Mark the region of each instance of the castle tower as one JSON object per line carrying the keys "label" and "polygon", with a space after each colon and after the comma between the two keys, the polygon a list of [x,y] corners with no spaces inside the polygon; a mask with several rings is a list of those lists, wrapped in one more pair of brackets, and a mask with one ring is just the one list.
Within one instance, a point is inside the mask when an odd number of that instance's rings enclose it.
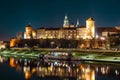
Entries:
{"label": "castle tower", "polygon": [[94,38],[95,36],[95,23],[94,19],[90,17],[90,19],[89,17],[86,21],[86,25],[87,33],[89,37],[90,38]]}
{"label": "castle tower", "polygon": [[81,26],[79,24],[79,19],[77,19],[76,27],[77,27]]}
{"label": "castle tower", "polygon": [[63,28],[68,28],[69,26],[69,21],[67,15],[65,15],[64,21]]}
{"label": "castle tower", "polygon": [[24,37],[24,39],[31,39],[32,37],[32,32],[33,30],[31,25],[27,25],[25,28]]}

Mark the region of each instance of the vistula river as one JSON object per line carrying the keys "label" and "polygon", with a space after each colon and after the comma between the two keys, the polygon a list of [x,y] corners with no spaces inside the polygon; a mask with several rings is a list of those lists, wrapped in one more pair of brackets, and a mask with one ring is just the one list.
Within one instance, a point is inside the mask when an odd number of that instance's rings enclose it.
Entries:
{"label": "vistula river", "polygon": [[38,60],[38,59],[16,58],[11,57],[9,58],[0,56],[0,80],[120,80],[120,65],[119,63],[115,63],[99,62],[93,62],[88,61],[86,62],[80,61],[76,61],[74,62],[70,61],[52,60]]}

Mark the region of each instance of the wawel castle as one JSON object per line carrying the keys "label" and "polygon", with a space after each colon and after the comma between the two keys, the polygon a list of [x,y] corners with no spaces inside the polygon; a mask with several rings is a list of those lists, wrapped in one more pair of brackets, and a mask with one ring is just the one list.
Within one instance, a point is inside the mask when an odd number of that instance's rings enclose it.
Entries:
{"label": "wawel castle", "polygon": [[[107,44],[105,43],[109,43],[109,46],[114,44],[115,45],[120,44],[119,42],[120,38],[120,27],[99,27],[95,26],[95,20],[91,17],[86,20],[86,25],[84,26],[79,25],[79,20],[77,20],[76,24],[70,24],[67,15],[65,15],[63,23],[63,26],[58,28],[59,27],[54,28],[50,28],[42,27],[35,30],[31,25],[27,25],[25,28],[25,32],[22,34],[17,34],[16,38],[11,39],[10,42],[10,46],[13,47],[19,44],[19,45],[23,44],[22,42],[24,42],[24,45],[27,44],[25,43],[30,44],[25,40],[31,41],[29,40],[33,40],[37,41],[36,44],[39,44],[43,46],[44,44],[47,46],[48,46],[50,45],[46,45],[46,44],[50,44],[51,43],[46,41],[52,40],[56,40],[56,46],[59,43],[59,45],[63,45],[64,44],[65,40],[68,40],[66,41],[70,43],[67,43],[65,43],[66,45],[65,45],[63,46],[69,47],[67,46],[66,46],[68,44],[68,45],[71,44],[73,46],[70,41],[73,40],[77,40],[77,42],[73,42],[73,43],[77,43],[81,46],[82,45],[86,46],[86,42],[88,45],[88,40],[92,40],[93,41],[89,41],[89,46],[95,42],[94,39],[95,39],[99,40],[97,42],[98,44],[96,45],[101,46],[101,45],[103,46]],[[108,39],[109,36],[112,39]],[[107,41],[108,42],[103,42],[103,41]],[[45,43],[43,43],[43,39],[44,41]],[[60,42],[62,40],[64,41],[62,42]],[[35,43],[30,43],[33,44]],[[23,34],[23,38],[22,36]],[[117,42],[114,42],[115,41]]]}
{"label": "wawel castle", "polygon": [[107,33],[111,34],[115,34],[119,32],[120,30],[120,28],[118,27],[96,27],[95,24],[95,20],[91,17],[86,20],[86,24],[85,26],[81,26],[79,25],[79,21],[78,19],[76,25],[72,24],[74,23],[70,24],[69,25],[69,21],[67,16],[65,16],[64,20],[63,27],[57,28],[39,28],[36,30],[35,31],[31,25],[26,26],[25,29],[24,35],[24,39],[41,39],[41,38],[45,39],[49,38],[48,39],[58,38],[56,39],[81,39],[79,38],[86,39],[91,39],[95,38],[99,36],[100,38],[100,36],[105,37],[109,34]]}
{"label": "wawel castle", "polygon": [[69,21],[67,16],[65,16],[64,20],[63,27],[57,28],[39,28],[36,30],[33,29],[32,26],[28,25],[29,26],[26,26],[24,34],[24,39],[39,39],[43,38],[44,39],[48,38],[53,39],[53,38],[62,39],[77,39],[81,38],[86,39],[86,38],[91,39],[95,37],[95,22],[93,18],[88,18],[86,21],[86,26],[80,26],[79,24],[79,20],[77,20],[77,24],[76,25],[72,24],[69,24]]}

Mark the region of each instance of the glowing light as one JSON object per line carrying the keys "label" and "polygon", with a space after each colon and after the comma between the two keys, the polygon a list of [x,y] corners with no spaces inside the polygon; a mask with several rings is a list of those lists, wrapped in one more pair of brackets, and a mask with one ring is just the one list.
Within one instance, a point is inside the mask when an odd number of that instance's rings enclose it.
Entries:
{"label": "glowing light", "polygon": [[92,79],[90,80],[95,80],[95,71],[92,71]]}
{"label": "glowing light", "polygon": [[30,67],[28,66],[29,67],[24,67],[23,71],[25,72],[30,71]]}
{"label": "glowing light", "polygon": [[98,72],[98,67],[96,67],[96,71]]}
{"label": "glowing light", "polygon": [[0,62],[3,63],[3,59],[0,55]]}
{"label": "glowing light", "polygon": [[115,70],[115,74],[118,75],[119,75],[119,74],[118,70]]}
{"label": "glowing light", "polygon": [[79,38],[78,34],[77,36],[77,40]]}
{"label": "glowing light", "polygon": [[36,71],[36,69],[34,67],[32,70],[32,73],[35,73]]}
{"label": "glowing light", "polygon": [[99,37],[96,33],[96,38],[100,38]]}
{"label": "glowing light", "polygon": [[11,67],[15,67],[16,65],[14,62],[14,58],[10,58],[10,65]]}
{"label": "glowing light", "polygon": [[86,72],[90,72],[90,68],[88,68],[87,67]]}
{"label": "glowing light", "polygon": [[31,78],[31,74],[30,71],[26,71],[25,74],[25,79],[30,79]]}
{"label": "glowing light", "polygon": [[105,68],[103,67],[101,67],[101,71],[103,75],[104,74],[107,72],[105,72]]}
{"label": "glowing light", "polygon": [[100,37],[101,40],[105,40],[105,37]]}

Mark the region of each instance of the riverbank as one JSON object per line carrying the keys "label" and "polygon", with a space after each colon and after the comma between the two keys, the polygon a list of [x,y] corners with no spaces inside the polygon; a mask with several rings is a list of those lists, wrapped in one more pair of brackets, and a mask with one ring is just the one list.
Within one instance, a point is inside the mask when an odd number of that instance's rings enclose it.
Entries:
{"label": "riverbank", "polygon": [[87,49],[73,48],[37,48],[31,49],[33,48],[28,48],[24,47],[26,48],[9,48],[12,50],[32,50],[45,51],[56,51],[63,52],[67,51],[76,52],[111,52],[120,53],[120,50],[116,50],[108,49],[110,50],[104,49]]}
{"label": "riverbank", "polygon": [[88,50],[72,49],[35,49],[33,50],[25,48],[11,48],[13,49],[2,50],[0,51],[0,55],[5,57],[9,57],[24,58],[36,58],[36,59],[38,58],[40,54],[44,54],[45,55],[50,53],[51,52],[55,54],[58,52],[62,53],[61,54],[65,52],[67,52],[65,53],[69,52],[73,55],[72,56],[71,60],[76,61],[80,61],[78,60],[85,61],[91,61],[106,62],[120,62],[120,51],[104,50]]}

